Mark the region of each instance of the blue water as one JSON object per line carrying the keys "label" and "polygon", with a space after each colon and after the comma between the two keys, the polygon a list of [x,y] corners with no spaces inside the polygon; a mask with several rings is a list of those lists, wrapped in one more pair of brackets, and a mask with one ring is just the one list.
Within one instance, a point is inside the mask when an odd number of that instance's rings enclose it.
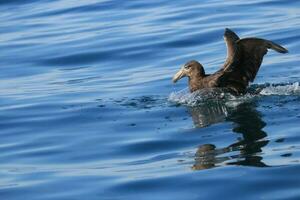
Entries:
{"label": "blue water", "polygon": [[[101,199],[105,200],[126,199],[163,199],[247,199],[300,199],[300,185],[300,86],[300,2],[295,0],[261,0],[239,1],[235,0],[173,1],[159,0],[155,1],[95,0],[76,1],[72,0],[8,0],[0,2],[0,145],[0,199],[8,200],[71,199]],[[261,93],[253,95],[248,94],[244,97],[223,99],[203,98],[204,94],[188,94],[186,79],[173,86],[171,78],[182,64],[192,59],[200,60],[207,72],[213,72],[221,66],[226,56],[226,48],[222,37],[225,27],[231,28],[242,37],[254,36],[273,40],[289,49],[289,54],[279,54],[270,50],[251,89],[262,88]]]}

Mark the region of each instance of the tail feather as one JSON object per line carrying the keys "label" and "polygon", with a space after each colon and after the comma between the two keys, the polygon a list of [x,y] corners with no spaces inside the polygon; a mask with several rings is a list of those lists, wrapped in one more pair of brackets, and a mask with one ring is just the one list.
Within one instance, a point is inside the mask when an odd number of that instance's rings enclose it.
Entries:
{"label": "tail feather", "polygon": [[288,53],[288,50],[278,44],[276,44],[276,43],[271,41],[267,41],[267,47],[276,51],[280,53]]}

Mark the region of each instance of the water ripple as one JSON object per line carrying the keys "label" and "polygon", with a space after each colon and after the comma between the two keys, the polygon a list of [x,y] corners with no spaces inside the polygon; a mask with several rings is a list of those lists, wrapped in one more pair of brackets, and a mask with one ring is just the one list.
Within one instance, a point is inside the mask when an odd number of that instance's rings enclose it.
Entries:
{"label": "water ripple", "polygon": [[[299,1],[289,0],[254,0],[249,2],[212,0],[170,1],[161,0],[149,1],[88,0],[84,1],[64,0],[27,0],[0,1],[1,34],[0,41],[1,58],[0,91],[0,162],[0,195],[2,199],[107,199],[207,199],[233,198],[250,199],[265,198],[296,199],[299,195],[298,178],[300,158],[299,149],[299,76]],[[289,49],[289,54],[282,56],[270,51],[265,58],[254,85],[249,88],[249,94],[242,97],[235,97],[221,91],[203,91],[191,94],[187,90],[185,81],[172,86],[171,77],[182,64],[193,59],[199,60],[209,73],[219,69],[226,57],[226,46],[222,38],[225,27],[231,28],[242,37],[260,37],[276,41]]]}

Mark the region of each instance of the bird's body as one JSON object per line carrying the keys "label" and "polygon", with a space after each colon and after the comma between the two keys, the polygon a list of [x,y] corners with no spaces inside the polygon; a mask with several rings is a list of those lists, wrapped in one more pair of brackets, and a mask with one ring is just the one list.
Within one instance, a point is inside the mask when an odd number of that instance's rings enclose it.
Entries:
{"label": "bird's body", "polygon": [[217,87],[230,89],[233,93],[237,94],[241,94],[245,93],[246,89],[249,84],[249,82],[253,82],[261,64],[263,59],[263,56],[267,53],[268,49],[272,49],[280,53],[287,53],[288,51],[283,47],[271,41],[266,40],[258,38],[247,38],[241,39],[232,31],[226,28],[224,35],[224,39],[226,43],[227,49],[227,57],[225,62],[222,68],[216,72],[210,75],[206,75],[203,66],[199,62],[192,60],[187,63],[177,72],[173,78],[173,83],[185,76],[187,76],[189,80],[189,88],[191,92],[205,88],[213,88]]}

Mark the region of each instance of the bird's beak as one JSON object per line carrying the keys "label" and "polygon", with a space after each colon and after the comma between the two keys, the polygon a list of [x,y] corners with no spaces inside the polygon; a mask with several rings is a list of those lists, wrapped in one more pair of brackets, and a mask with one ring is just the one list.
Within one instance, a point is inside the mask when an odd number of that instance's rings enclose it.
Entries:
{"label": "bird's beak", "polygon": [[177,81],[185,76],[186,76],[184,69],[184,67],[183,67],[174,75],[172,81],[173,79],[173,83],[176,83]]}

